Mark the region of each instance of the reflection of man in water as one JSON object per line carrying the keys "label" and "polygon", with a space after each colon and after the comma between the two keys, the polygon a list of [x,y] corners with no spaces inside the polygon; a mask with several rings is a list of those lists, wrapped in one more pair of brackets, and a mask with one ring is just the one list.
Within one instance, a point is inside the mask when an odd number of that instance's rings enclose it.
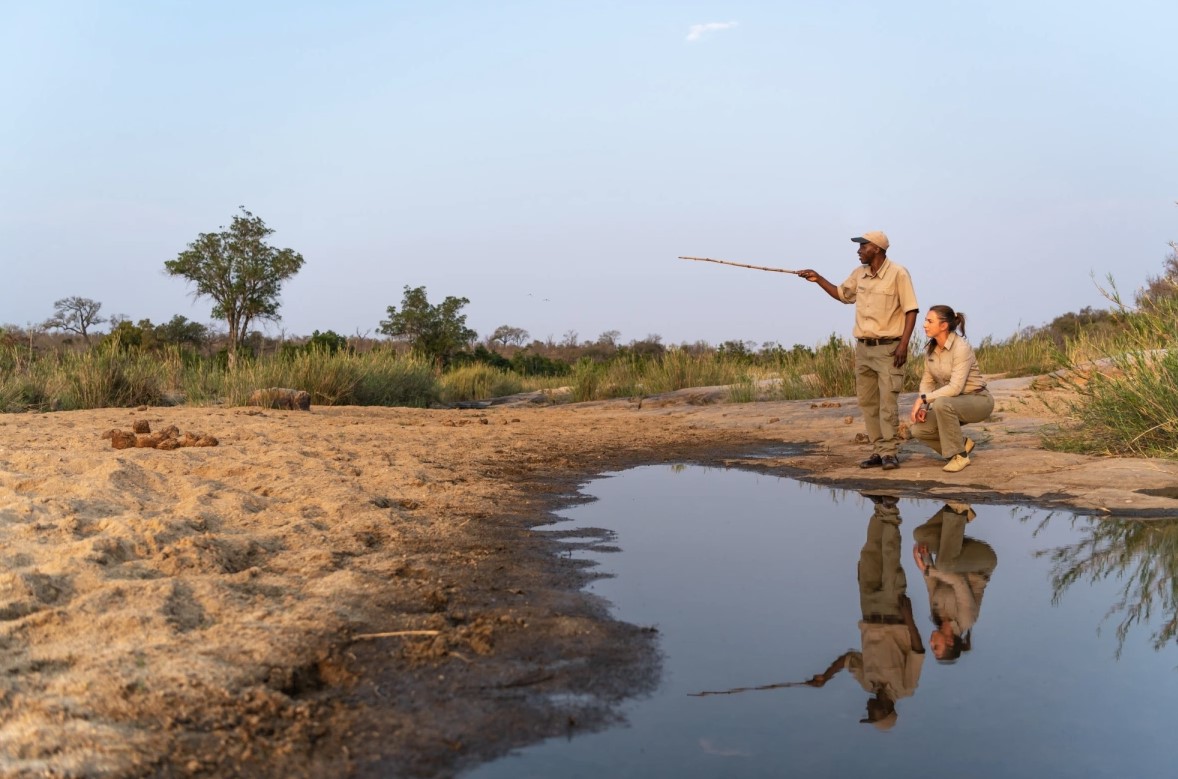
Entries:
{"label": "reflection of man in water", "polygon": [[901,562],[900,518],[895,497],[868,495],[875,505],[868,525],[867,538],[860,555],[858,574],[862,618],[859,623],[862,650],[845,652],[823,672],[807,681],[810,686],[821,687],[842,668],[847,668],[871,696],[867,703],[867,717],[860,722],[870,723],[882,730],[890,729],[897,719],[896,700],[913,695],[916,690],[924,658],[924,648],[913,618],[911,603],[906,594],[906,578]]}
{"label": "reflection of man in water", "polygon": [[915,544],[913,552],[918,566],[922,571],[928,591],[931,615],[936,628],[928,640],[935,656],[941,663],[951,663],[971,648],[971,631],[978,617],[984,591],[997,564],[996,553],[987,543],[964,536],[966,524],[976,516],[969,504],[948,503],[914,532]]}

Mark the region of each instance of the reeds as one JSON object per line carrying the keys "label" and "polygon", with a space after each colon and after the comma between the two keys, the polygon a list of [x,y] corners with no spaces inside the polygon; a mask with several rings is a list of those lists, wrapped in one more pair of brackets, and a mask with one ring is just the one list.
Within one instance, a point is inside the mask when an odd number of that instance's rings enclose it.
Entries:
{"label": "reeds", "polygon": [[1096,341],[1081,339],[1074,344],[1060,381],[1075,391],[1077,399],[1069,405],[1070,423],[1048,432],[1044,439],[1046,446],[1063,450],[1122,455],[1178,457],[1178,349],[1178,298],[1165,298],[1153,301],[1147,308],[1132,310],[1122,304],[1114,289],[1109,297],[1118,305],[1119,328]]}
{"label": "reeds", "polygon": [[357,354],[319,350],[261,360],[242,360],[235,371],[227,371],[212,359],[204,359],[174,350],[148,353],[121,350],[113,343],[85,352],[63,351],[37,355],[18,345],[0,348],[0,409],[8,412],[34,410],[46,411],[145,405],[244,403],[255,388],[288,387],[308,390],[315,405],[383,405],[426,406],[440,398],[440,386],[434,367],[420,360],[380,350]]}
{"label": "reeds", "polygon": [[[149,353],[123,348],[114,340],[86,352],[37,352],[17,343],[0,346],[0,410],[61,410],[142,405],[244,403],[254,390],[272,386],[310,391],[313,405],[427,406],[440,401],[482,400],[525,391],[571,386],[573,401],[649,396],[692,387],[727,387],[727,401],[792,400],[853,396],[855,392],[854,343],[834,335],[817,347],[733,354],[720,350],[670,349],[660,355],[627,354],[602,363],[583,357],[568,376],[537,378],[475,362],[443,373],[433,364],[380,347],[360,353],[314,349],[243,361],[231,372],[217,361],[175,348]],[[1067,423],[1045,435],[1046,446],[1088,452],[1178,457],[1178,351],[1169,351],[1178,340],[1178,300],[1160,300],[1139,311],[1122,306],[1113,294],[1119,309],[1110,325],[1062,341],[1036,336],[984,341],[976,350],[983,372],[1010,376],[1056,372],[1075,392],[1075,401],[1066,408]],[[923,349],[914,342],[906,369],[905,390],[915,390],[923,370]]]}
{"label": "reeds", "polygon": [[1066,353],[1056,346],[1055,342],[1047,335],[1023,337],[1017,335],[999,343],[995,343],[989,338],[984,339],[975,349],[975,355],[978,361],[979,368],[985,375],[999,374],[1009,377],[1017,377],[1049,373],[1058,369],[1066,364],[1068,360]]}
{"label": "reeds", "polygon": [[523,390],[523,382],[519,376],[513,372],[482,364],[475,364],[454,369],[443,374],[440,380],[440,389],[441,399],[445,402],[452,402],[470,400],[482,400],[516,394]]}

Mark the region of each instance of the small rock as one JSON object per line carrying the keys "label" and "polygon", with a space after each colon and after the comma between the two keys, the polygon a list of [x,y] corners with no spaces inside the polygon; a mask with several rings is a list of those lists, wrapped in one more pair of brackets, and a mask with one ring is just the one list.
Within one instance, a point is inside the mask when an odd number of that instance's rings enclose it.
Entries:
{"label": "small rock", "polygon": [[277,409],[302,410],[306,411],[310,409],[311,397],[307,391],[284,388],[268,388],[256,390],[249,397],[247,404]]}
{"label": "small rock", "polygon": [[147,434],[151,433],[150,425],[148,420],[141,420],[143,419],[134,421],[132,431],[137,434]]}
{"label": "small rock", "polygon": [[127,431],[116,430],[112,430],[111,435],[112,447],[116,449],[121,449],[132,448],[136,446],[136,438],[135,434]]}
{"label": "small rock", "polygon": [[854,418],[855,417],[847,415],[849,416],[845,416],[843,420],[845,425],[846,424],[851,424],[854,422]]}

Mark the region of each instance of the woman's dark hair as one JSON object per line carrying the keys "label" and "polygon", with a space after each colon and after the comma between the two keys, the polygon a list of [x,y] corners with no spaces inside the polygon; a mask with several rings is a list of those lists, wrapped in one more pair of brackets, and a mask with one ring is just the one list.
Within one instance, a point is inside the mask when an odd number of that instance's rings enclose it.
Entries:
{"label": "woman's dark hair", "polygon": [[[948,323],[950,332],[956,331],[964,338],[966,334],[965,329],[966,315],[961,312],[956,312],[950,307],[946,305],[933,305],[929,310],[935,314],[942,321]],[[932,355],[936,347],[936,340],[930,340],[927,346],[927,353]]]}
{"label": "woman's dark hair", "polygon": [[[963,653],[972,650],[972,630],[966,632],[964,636],[954,634],[951,644],[947,648],[943,656],[936,658],[940,664],[953,664]],[[930,616],[938,629],[942,626],[946,619],[934,612]]]}

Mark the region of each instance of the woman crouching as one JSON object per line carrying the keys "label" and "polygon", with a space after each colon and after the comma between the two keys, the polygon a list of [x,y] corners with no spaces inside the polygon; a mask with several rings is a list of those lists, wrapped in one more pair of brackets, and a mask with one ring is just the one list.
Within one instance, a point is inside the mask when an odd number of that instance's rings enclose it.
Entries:
{"label": "woman crouching", "polygon": [[930,308],[924,322],[924,329],[928,342],[924,372],[920,385],[920,393],[911,410],[912,435],[948,459],[943,471],[958,473],[970,464],[969,455],[975,445],[971,439],[963,437],[961,424],[981,422],[988,418],[993,410],[994,400],[987,390],[972,349],[965,340],[965,315],[947,306],[937,305]]}

